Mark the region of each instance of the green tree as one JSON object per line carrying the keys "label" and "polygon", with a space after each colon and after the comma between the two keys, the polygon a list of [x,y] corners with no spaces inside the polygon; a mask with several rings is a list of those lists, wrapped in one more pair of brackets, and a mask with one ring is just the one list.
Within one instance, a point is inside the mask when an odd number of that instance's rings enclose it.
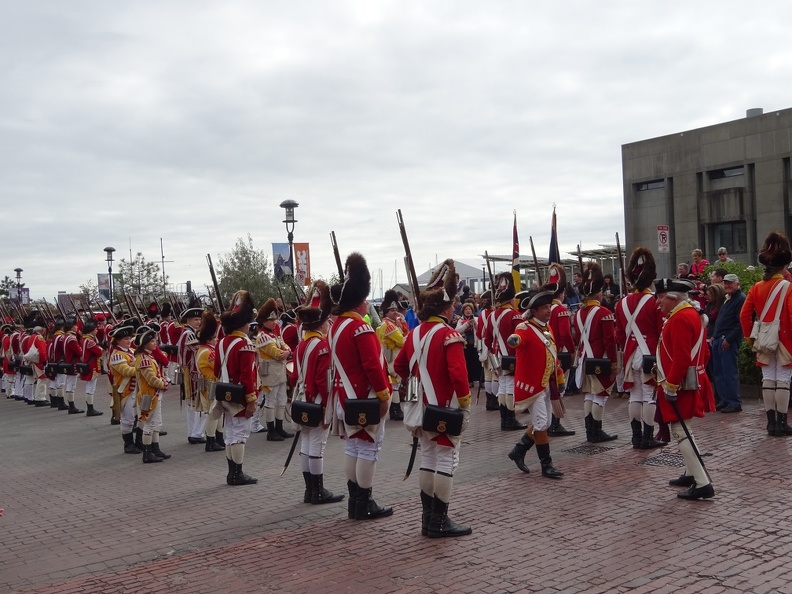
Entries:
{"label": "green tree", "polygon": [[5,275],[5,279],[0,280],[0,296],[9,297],[9,289],[16,287],[16,280],[12,279]]}
{"label": "green tree", "polygon": [[[249,233],[246,239],[238,238],[233,249],[224,256],[220,257],[216,272],[224,305],[228,305],[233,294],[239,290],[248,290],[258,307],[269,297],[278,298],[278,286],[273,277],[273,269],[265,252],[255,247]],[[284,290],[284,298],[289,299]]]}
{"label": "green tree", "polygon": [[[146,261],[142,253],[138,252],[132,262],[122,258],[119,262],[117,271],[120,281],[114,281],[114,292],[117,298],[123,290],[134,295],[164,297],[164,286],[167,282],[168,277],[163,278],[159,264]],[[113,275],[116,276],[116,270]]]}

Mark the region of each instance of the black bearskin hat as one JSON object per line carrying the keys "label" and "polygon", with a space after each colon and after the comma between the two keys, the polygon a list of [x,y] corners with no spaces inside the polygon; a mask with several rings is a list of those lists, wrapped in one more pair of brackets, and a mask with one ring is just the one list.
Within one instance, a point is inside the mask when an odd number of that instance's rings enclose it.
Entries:
{"label": "black bearskin hat", "polygon": [[206,344],[216,336],[218,327],[218,321],[213,311],[207,309],[203,314],[200,328],[197,337],[200,344]]}
{"label": "black bearskin hat", "polygon": [[257,323],[260,325],[267,321],[277,321],[278,319],[277,305],[274,298],[269,298],[259,309],[256,318]]}
{"label": "black bearskin hat", "polygon": [[420,294],[421,308],[418,314],[418,318],[423,321],[432,316],[438,316],[452,304],[457,292],[457,278],[454,261],[448,258],[435,270],[425,288]]}
{"label": "black bearskin hat", "polygon": [[652,251],[639,245],[632,253],[626,269],[626,275],[635,290],[642,291],[651,286],[656,277],[656,266]]}
{"label": "black bearskin hat", "polygon": [[783,268],[792,262],[792,250],[788,238],[782,233],[773,231],[768,234],[760,251],[758,257],[758,262],[764,266],[771,268]]}
{"label": "black bearskin hat", "polygon": [[165,302],[162,307],[161,312],[160,314],[163,319],[167,317],[172,316],[172,307],[170,303],[169,302]]}
{"label": "black bearskin hat", "polygon": [[97,325],[95,321],[91,320],[87,320],[83,323],[82,332],[83,334],[87,334],[92,332],[96,329]]}
{"label": "black bearskin hat", "polygon": [[541,288],[542,291],[552,291],[554,295],[556,295],[566,290],[567,284],[567,280],[565,270],[561,264],[553,263],[548,267],[548,277],[545,284]]}
{"label": "black bearskin hat", "polygon": [[388,310],[393,309],[398,309],[400,308],[398,295],[396,291],[392,289],[390,289],[385,292],[380,308],[383,314],[387,313]]}
{"label": "black bearskin hat", "polygon": [[148,307],[147,310],[148,314],[151,318],[155,318],[160,313],[159,308],[156,302],[151,302]]}
{"label": "black bearskin hat", "polygon": [[505,272],[498,275],[495,279],[494,296],[494,300],[496,304],[502,304],[510,301],[515,298],[516,290],[513,277],[511,272]]}
{"label": "black bearskin hat", "polygon": [[601,267],[597,262],[587,262],[582,274],[581,293],[584,296],[591,296],[601,292],[604,286],[604,278]]}
{"label": "black bearskin hat", "polygon": [[316,280],[309,290],[306,299],[307,301],[305,305],[298,307],[295,311],[297,318],[305,330],[317,330],[329,317],[332,306],[328,284],[320,280]]}
{"label": "black bearskin hat", "polygon": [[333,285],[330,290],[331,299],[334,305],[333,312],[338,315],[356,308],[364,302],[370,292],[371,276],[365,259],[360,253],[354,252],[347,257],[344,270],[344,277],[340,284]]}
{"label": "black bearskin hat", "polygon": [[226,334],[233,332],[252,322],[256,316],[256,309],[252,298],[249,292],[245,290],[240,290],[235,293],[232,298],[229,307],[221,316],[220,321]]}

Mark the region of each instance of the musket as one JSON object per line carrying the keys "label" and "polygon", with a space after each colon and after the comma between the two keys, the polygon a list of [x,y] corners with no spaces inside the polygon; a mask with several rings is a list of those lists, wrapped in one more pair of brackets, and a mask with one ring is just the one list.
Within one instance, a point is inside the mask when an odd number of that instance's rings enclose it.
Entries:
{"label": "musket", "polygon": [[64,320],[68,317],[67,313],[65,312],[58,299],[57,296],[54,299],[55,304],[57,309]]}
{"label": "musket", "polygon": [[543,282],[539,265],[535,250],[533,241],[531,236],[529,236],[529,241],[531,248],[537,279],[539,286],[543,286]]}
{"label": "musket", "polygon": [[624,266],[623,256],[620,244],[619,236],[618,231],[615,235],[616,239],[617,251],[617,255],[619,260],[620,276],[622,284],[622,295],[626,294],[627,288],[627,281]]}
{"label": "musket", "polygon": [[336,239],[335,232],[331,231],[330,235],[331,239],[331,243],[338,272],[339,276],[339,282],[343,282],[344,278],[344,274],[343,265],[340,257],[340,253],[338,247]]}
{"label": "musket", "polygon": [[407,269],[408,281],[414,296],[414,300],[416,307],[416,311],[421,309],[421,303],[420,299],[419,286],[411,253],[402,214],[400,208],[397,211],[397,219],[403,244],[405,251],[405,265]]}
{"label": "musket", "polygon": [[40,306],[42,310],[42,314],[45,320],[45,321],[54,323],[54,318],[47,302],[46,299],[42,298],[42,306]]}
{"label": "musket", "polygon": [[75,318],[78,318],[78,311],[77,307],[72,298],[70,292],[67,296],[74,313]]}
{"label": "musket", "polygon": [[209,270],[214,288],[215,294],[219,309],[219,313],[222,314],[225,310],[219,285],[213,266],[210,254],[207,254],[207,259]]}
{"label": "musket", "polygon": [[294,453],[296,449],[297,444],[300,437],[301,430],[301,426],[298,424],[298,428],[295,434],[291,447],[280,476],[283,476],[287,469],[292,459]]}
{"label": "musket", "polygon": [[305,302],[305,295],[301,287],[296,284],[293,274],[290,279],[295,296],[295,300],[299,302]]}
{"label": "musket", "polygon": [[488,273],[490,280],[491,285],[490,289],[492,293],[492,302],[494,305],[495,294],[494,296],[495,288],[495,282],[488,253],[489,252],[485,251],[485,259]]}
{"label": "musket", "polygon": [[580,244],[578,244],[577,247],[577,253],[581,276],[582,276],[584,269],[583,261],[582,256]]}
{"label": "musket", "polygon": [[282,292],[281,287],[279,283],[276,283],[277,288],[279,297],[280,298],[284,313],[286,311],[287,305]]}

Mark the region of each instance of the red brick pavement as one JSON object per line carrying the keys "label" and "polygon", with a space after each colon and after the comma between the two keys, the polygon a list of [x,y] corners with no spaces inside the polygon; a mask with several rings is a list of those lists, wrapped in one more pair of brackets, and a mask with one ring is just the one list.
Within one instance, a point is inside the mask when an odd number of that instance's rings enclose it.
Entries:
{"label": "red brick pavement", "polygon": [[[473,536],[432,541],[421,536],[417,480],[401,481],[409,449],[405,431],[390,422],[374,494],[381,503],[394,504],[393,517],[366,524],[347,520],[344,505],[311,506],[301,503],[302,480],[296,467],[279,476],[289,444],[265,442],[263,434],[252,436],[245,469],[261,480],[257,486],[233,489],[224,485],[225,464],[221,454],[205,454],[200,446],[187,446],[177,403],[166,403],[167,436],[161,446],[175,457],[161,464],[143,466],[137,456],[123,456],[117,427],[109,427],[107,415],[91,420],[4,400],[0,401],[1,500],[8,513],[0,522],[0,591],[49,592],[396,592],[790,592],[786,576],[791,549],[788,441],[764,436],[760,403],[747,403],[743,414],[709,416],[695,429],[717,491],[714,501],[680,502],[666,482],[681,472],[676,466],[642,464],[649,458],[656,464],[661,451],[641,452],[630,448],[625,401],[610,401],[604,428],[621,437],[596,455],[565,451],[585,443],[582,435],[552,440],[554,462],[568,474],[561,482],[541,478],[535,454],[528,452],[531,475],[520,474],[505,455],[518,436],[498,431],[497,415],[476,407],[464,446],[451,506],[451,517],[473,525]],[[328,444],[326,485],[335,490],[343,487],[341,443]],[[569,426],[581,430],[580,396],[568,399]],[[247,507],[242,513],[214,503],[218,498],[230,496]],[[675,447],[663,449],[667,463],[677,462]]]}

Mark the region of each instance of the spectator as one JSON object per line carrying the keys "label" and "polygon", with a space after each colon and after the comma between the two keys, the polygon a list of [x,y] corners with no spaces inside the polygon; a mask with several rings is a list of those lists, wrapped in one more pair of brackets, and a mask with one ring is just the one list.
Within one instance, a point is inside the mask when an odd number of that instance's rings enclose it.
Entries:
{"label": "spectator", "polygon": [[694,279],[702,279],[706,268],[709,264],[703,257],[703,252],[699,249],[695,249],[692,253],[693,262],[690,266],[689,273],[690,277]]}
{"label": "spectator", "polygon": [[678,270],[677,274],[675,278],[679,279],[688,278],[690,272],[690,268],[688,264],[684,262],[678,264]]}
{"label": "spectator", "polygon": [[718,259],[718,263],[722,264],[729,263],[735,262],[729,256],[728,258],[728,253],[725,247],[720,247],[717,253]]}
{"label": "spectator", "polygon": [[712,347],[712,355],[713,361],[712,370],[715,383],[717,403],[716,409],[723,413],[732,413],[741,412],[741,401],[739,391],[739,372],[737,364],[737,354],[743,339],[743,334],[740,322],[740,313],[746,297],[740,288],[740,282],[736,274],[727,274],[724,278],[724,290],[726,297],[723,305],[718,313],[713,332]]}
{"label": "spectator", "polygon": [[570,312],[574,314],[575,310],[576,312],[579,307],[580,303],[580,297],[576,288],[572,283],[567,283],[564,296],[564,302],[567,306]]}
{"label": "spectator", "polygon": [[710,283],[712,284],[723,285],[723,278],[728,274],[728,270],[721,268],[717,268],[711,273],[710,278]]}
{"label": "spectator", "polygon": [[620,296],[620,289],[619,285],[614,283],[613,275],[609,274],[604,274],[604,283],[603,290],[602,305],[613,311],[614,311],[615,304]]}
{"label": "spectator", "polygon": [[714,329],[718,314],[725,300],[725,294],[723,284],[713,284],[706,288],[705,296],[706,300],[705,311],[708,317],[707,337],[709,343],[713,337]]}
{"label": "spectator", "polygon": [[465,347],[464,351],[469,387],[473,387],[473,382],[479,381],[481,374],[481,364],[475,342],[475,334],[477,319],[475,315],[475,310],[474,303],[467,301],[461,306],[461,315],[458,320],[456,326],[456,330],[462,335],[465,340]]}

